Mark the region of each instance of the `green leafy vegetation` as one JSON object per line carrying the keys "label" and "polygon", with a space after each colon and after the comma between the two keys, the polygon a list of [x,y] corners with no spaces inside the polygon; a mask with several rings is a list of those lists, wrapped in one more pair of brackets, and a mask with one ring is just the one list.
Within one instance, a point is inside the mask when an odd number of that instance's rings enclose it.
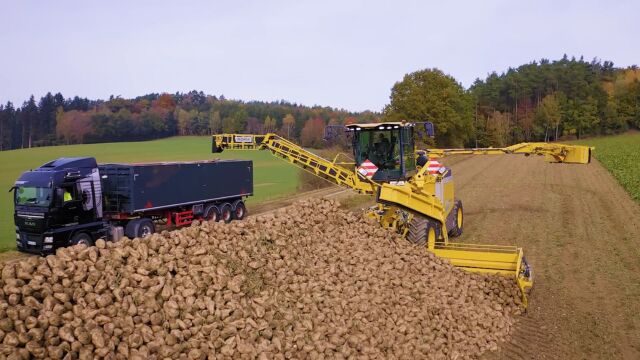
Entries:
{"label": "green leafy vegetation", "polygon": [[640,133],[636,132],[622,135],[581,140],[572,143],[593,146],[597,147],[593,155],[605,166],[636,201],[640,202]]}
{"label": "green leafy vegetation", "polygon": [[129,163],[140,162],[202,160],[218,158],[229,159],[248,159],[254,161],[254,196],[248,199],[249,212],[252,204],[283,196],[298,191],[298,169],[264,151],[240,151],[211,154],[211,137],[184,136],[153,141],[114,143],[44,147],[0,152],[0,167],[2,171],[0,181],[0,250],[15,249],[14,234],[12,193],[7,192],[19,175],[24,171],[38,167],[48,161],[61,157],[86,156],[95,156],[99,163],[118,162]]}

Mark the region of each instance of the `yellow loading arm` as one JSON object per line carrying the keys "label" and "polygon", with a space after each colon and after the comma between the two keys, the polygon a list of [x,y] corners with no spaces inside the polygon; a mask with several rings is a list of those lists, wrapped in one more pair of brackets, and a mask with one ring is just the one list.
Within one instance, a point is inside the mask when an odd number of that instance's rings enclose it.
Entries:
{"label": "yellow loading arm", "polygon": [[431,157],[441,157],[451,155],[495,155],[510,154],[539,155],[544,155],[546,162],[586,164],[590,163],[591,159],[591,153],[594,148],[586,146],[561,144],[562,143],[520,143],[508,147],[500,148],[478,148],[456,149],[429,149],[423,150]]}
{"label": "yellow loading arm", "polygon": [[[213,136],[213,152],[220,152],[225,149],[240,150],[269,150],[274,154],[311,173],[338,185],[347,187],[360,193],[374,196],[378,195],[381,202],[385,203],[391,206],[399,206],[427,216],[440,222],[445,228],[445,212],[442,204],[433,194],[422,191],[422,184],[417,186],[411,182],[401,182],[401,184],[377,183],[356,172],[355,165],[352,171],[340,165],[335,160],[332,162],[304,149],[300,146],[275,134],[270,133],[265,135],[239,134],[221,134]],[[383,220],[379,217],[375,217],[380,221],[388,223],[384,226],[396,228],[395,214],[392,219]],[[432,177],[427,177],[433,182]]]}
{"label": "yellow loading arm", "polygon": [[304,170],[340,186],[348,187],[362,194],[375,194],[379,185],[360,175],[355,170],[349,170],[338,163],[336,158],[333,162],[326,159],[306,150],[300,146],[273,133],[264,135],[238,134],[222,134],[213,136],[213,152],[221,152],[225,149],[236,150],[269,150],[275,155],[288,161]]}

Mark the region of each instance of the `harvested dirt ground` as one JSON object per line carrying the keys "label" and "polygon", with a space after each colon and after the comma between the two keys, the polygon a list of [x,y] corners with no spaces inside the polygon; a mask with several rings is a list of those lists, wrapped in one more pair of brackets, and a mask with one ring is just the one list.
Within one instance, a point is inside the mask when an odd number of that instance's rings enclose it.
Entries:
{"label": "harvested dirt ground", "polygon": [[640,359],[640,208],[597,161],[589,165],[548,164],[538,157],[527,158],[514,156],[452,157],[444,161],[453,168],[457,194],[463,201],[465,212],[465,233],[459,240],[467,243],[516,244],[524,248],[526,257],[533,266],[535,282],[528,314],[521,317],[509,342],[501,345],[501,351],[485,355],[489,359]]}

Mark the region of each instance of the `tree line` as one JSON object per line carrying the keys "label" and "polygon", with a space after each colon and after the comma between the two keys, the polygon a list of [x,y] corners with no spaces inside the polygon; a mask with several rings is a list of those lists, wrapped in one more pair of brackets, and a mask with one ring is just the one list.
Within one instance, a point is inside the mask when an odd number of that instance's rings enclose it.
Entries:
{"label": "tree line", "polygon": [[631,128],[640,129],[640,70],[635,66],[617,69],[611,61],[569,59],[566,55],[558,61],[544,59],[510,69],[500,74],[491,72],[484,80],[477,79],[469,89],[465,89],[452,77],[437,69],[428,69],[408,74],[392,88],[390,104],[384,109],[384,118],[389,119],[407,118],[433,121],[436,129],[436,145],[446,147],[476,147],[503,146],[520,142],[572,139],[588,136],[613,134],[623,132]]}
{"label": "tree line", "polygon": [[358,113],[327,107],[316,106],[310,107],[284,101],[274,102],[264,102],[256,101],[246,102],[209,95],[196,91],[185,93],[165,94],[150,94],[130,99],[112,96],[107,100],[91,100],[77,97],[66,99],[59,93],[53,95],[49,92],[38,101],[32,96],[17,109],[10,101],[0,107],[0,150],[67,144],[146,140],[178,135],[206,135],[223,132],[232,133],[261,133],[274,132],[291,139],[302,141],[303,145],[319,147],[323,145],[322,137],[325,124],[336,124],[378,121],[380,114],[367,111]]}
{"label": "tree line", "polygon": [[431,145],[446,147],[478,147],[501,146],[524,141],[554,141],[558,139],[617,133],[633,128],[640,129],[640,70],[635,66],[617,69],[611,61],[569,59],[566,55],[558,61],[544,59],[509,69],[501,74],[491,73],[484,80],[478,79],[467,90],[454,78],[437,69],[427,69],[408,74],[392,88],[389,103],[381,113],[367,111],[359,113],[319,106],[310,107],[284,101],[270,102],[228,100],[223,96],[206,95],[202,92],[150,94],[130,99],[112,96],[107,100],[93,100],[77,97],[65,99],[61,94],[48,94],[37,100],[32,96],[17,109],[10,101],[0,107],[0,150],[64,144],[143,140],[179,135],[202,135],[225,132],[248,133],[274,132],[310,147],[324,147],[322,136],[325,125],[398,120],[433,121],[437,135]]}

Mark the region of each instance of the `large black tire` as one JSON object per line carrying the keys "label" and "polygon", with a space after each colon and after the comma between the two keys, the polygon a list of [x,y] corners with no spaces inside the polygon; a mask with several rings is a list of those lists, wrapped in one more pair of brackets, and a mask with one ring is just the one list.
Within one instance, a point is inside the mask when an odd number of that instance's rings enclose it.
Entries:
{"label": "large black tire", "polygon": [[434,242],[437,241],[437,228],[433,222],[428,219],[418,215],[414,215],[412,219],[409,224],[409,229],[407,235],[407,240],[414,244],[421,246],[426,246],[429,240]]}
{"label": "large black tire", "polygon": [[73,235],[71,241],[70,240],[71,245],[85,244],[85,245],[89,246],[93,246],[93,240],[89,234],[82,232],[80,232]]}
{"label": "large black tire", "polygon": [[155,227],[154,223],[150,219],[144,218],[137,219],[130,220],[126,225],[125,230],[125,234],[128,238],[132,239],[137,238],[142,238],[150,235],[155,232]]}
{"label": "large black tire", "polygon": [[449,232],[449,237],[457,237],[462,235],[463,231],[464,220],[463,211],[462,201],[457,200],[452,211],[453,213],[453,220],[454,226]]}
{"label": "large black tire", "polygon": [[221,206],[220,210],[220,214],[221,220],[227,223],[231,222],[233,219],[233,215],[232,206],[228,203],[226,203]]}
{"label": "large black tire", "polygon": [[427,235],[428,219],[418,216],[414,216],[409,225],[409,229],[407,235],[407,240],[412,243],[418,245],[426,245]]}
{"label": "large black tire", "polygon": [[247,211],[245,206],[243,202],[242,201],[238,201],[234,203],[233,219],[238,220],[242,220],[246,215]]}
{"label": "large black tire", "polygon": [[145,219],[140,219],[139,218],[140,222],[136,236],[140,238],[144,238],[151,235],[151,234],[155,233],[155,226],[152,220],[151,219],[143,218]]}
{"label": "large black tire", "polygon": [[204,219],[208,221],[212,221],[216,222],[220,220],[220,211],[216,205],[208,205],[204,212]]}

